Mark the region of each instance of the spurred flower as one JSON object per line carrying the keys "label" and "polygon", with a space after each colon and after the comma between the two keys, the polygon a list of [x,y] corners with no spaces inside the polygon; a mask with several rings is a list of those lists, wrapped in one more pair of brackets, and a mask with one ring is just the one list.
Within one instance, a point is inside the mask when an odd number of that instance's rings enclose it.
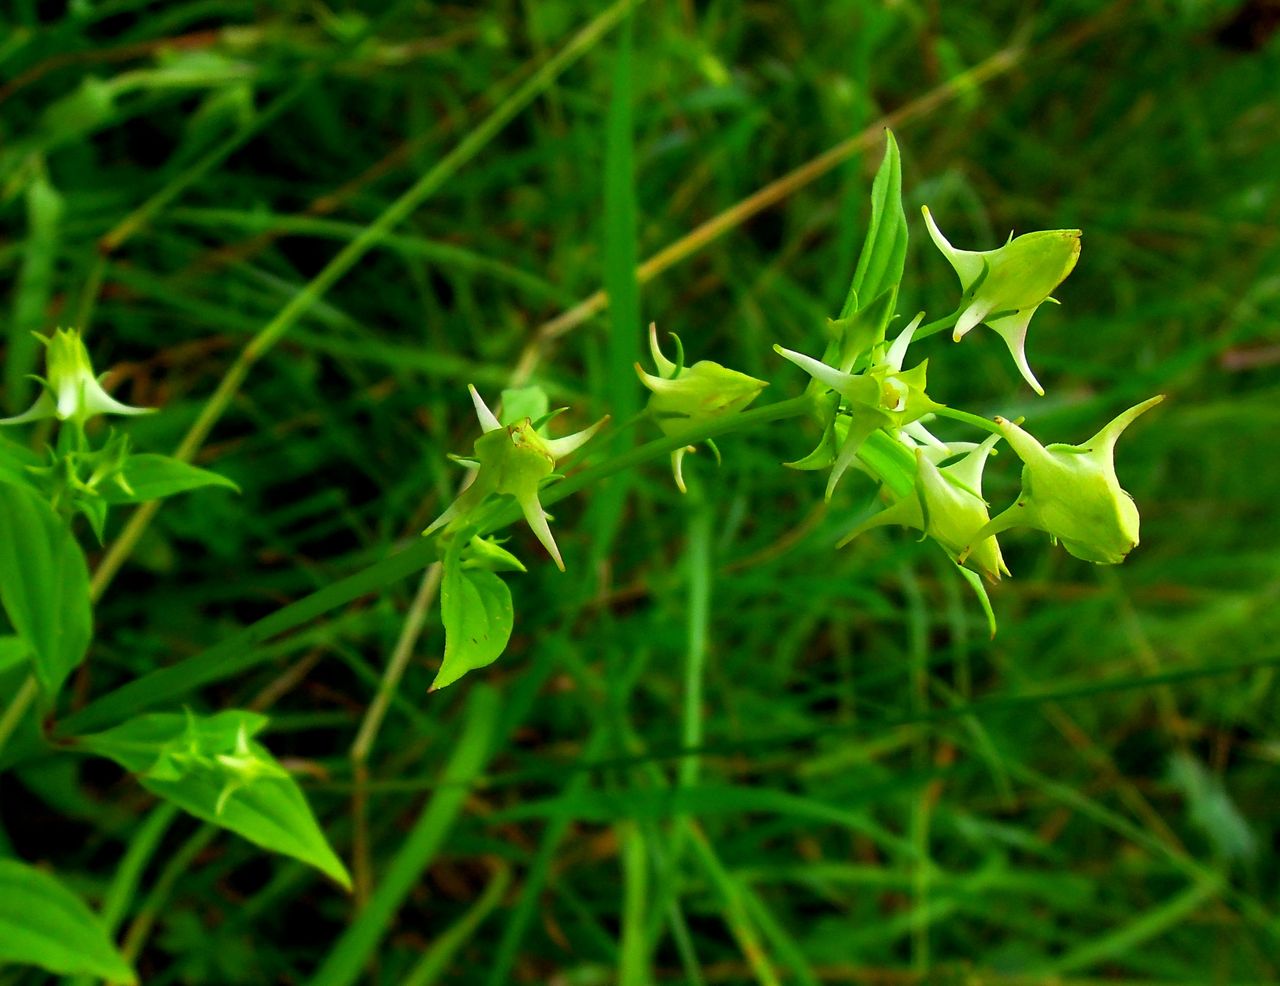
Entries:
{"label": "spurred flower", "polygon": [[931,238],[953,267],[960,280],[965,305],[954,328],[953,338],[957,341],[983,321],[1003,338],[1022,376],[1039,395],[1045,393],[1026,362],[1025,345],[1028,323],[1040,304],[1053,300],[1050,295],[1072,271],[1079,257],[1081,232],[1077,230],[1037,231],[1013,238],[997,250],[969,251],[954,248],[938,228],[927,206],[923,212]]}
{"label": "spurred flower", "polygon": [[987,579],[994,582],[1008,572],[995,537],[978,534],[989,522],[988,508],[981,492],[982,474],[985,463],[1000,435],[993,435],[953,464],[939,467],[924,446],[915,449],[917,470],[914,493],[897,499],[888,507],[860,524],[842,538],[838,546],[843,546],[869,529],[890,524],[919,530],[939,543],[953,560],[961,561],[965,555]]}
{"label": "spurred flower", "polygon": [[154,409],[133,407],[122,403],[107,394],[94,374],[88,353],[78,330],[60,328],[50,337],[36,336],[46,348],[46,378],[36,378],[44,389],[30,409],[20,415],[0,420],[0,425],[18,424],[51,417],[64,421],[69,420],[81,425],[90,418],[100,414],[136,415],[151,413]]}
{"label": "spurred flower", "polygon": [[1082,446],[1055,444],[1044,446],[1016,424],[1000,417],[995,419],[1005,439],[1024,463],[1021,494],[1014,504],[986,524],[976,535],[977,540],[1022,525],[1047,532],[1075,557],[1098,564],[1119,564],[1139,542],[1139,512],[1130,495],[1120,487],[1114,468],[1114,446],[1121,433],[1141,415],[1164,399],[1156,396],[1121,413]]}
{"label": "spurred flower", "polygon": [[[664,355],[658,343],[656,325],[651,323],[649,329],[650,349],[658,374],[649,374],[637,363],[635,367],[640,380],[651,393],[647,409],[665,435],[676,434],[694,425],[739,412],[755,400],[768,383],[710,361],[702,360],[689,367],[684,367],[682,355],[679,362],[673,362]],[[681,493],[686,491],[682,473],[683,457],[694,447],[686,446],[672,452],[672,465],[675,482]]]}
{"label": "spurred flower", "polygon": [[468,386],[483,433],[474,443],[474,460],[478,468],[474,480],[457,498],[422,534],[428,535],[447,524],[464,521],[490,494],[509,494],[515,498],[532,530],[553,558],[560,570],[565,571],[562,558],[550,530],[547,516],[538,498],[540,484],[552,474],[557,461],[577,450],[591,438],[608,420],[608,415],[580,432],[557,439],[545,438],[539,435],[532,421],[527,417],[504,427],[484,402],[474,387]]}

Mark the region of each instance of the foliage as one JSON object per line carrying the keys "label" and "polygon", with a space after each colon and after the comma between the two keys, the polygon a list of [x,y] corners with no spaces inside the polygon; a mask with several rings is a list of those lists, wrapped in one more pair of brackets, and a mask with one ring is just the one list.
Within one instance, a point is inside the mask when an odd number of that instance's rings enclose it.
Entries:
{"label": "foliage", "polygon": [[[0,264],[11,301],[4,336],[4,413],[28,417],[0,435],[0,854],[8,901],[45,902],[65,925],[44,943],[0,932],[0,960],[122,981],[509,982],[1041,981],[1049,977],[1254,983],[1275,978],[1275,592],[1274,350],[1277,193],[1276,44],[1226,3],[1190,7],[655,4],[600,6],[547,1],[519,6],[11,4],[0,15]],[[1114,449],[1070,445],[1157,392],[1169,397]],[[460,494],[442,453],[461,448],[484,481],[426,540],[417,535]],[[635,372],[650,319],[683,341]],[[615,418],[566,460],[553,444],[608,412]],[[1006,566],[1015,573],[975,607],[966,592]],[[1010,528],[1027,510],[1067,551]],[[477,435],[466,384],[497,402]],[[5,982],[41,982],[39,970],[11,966]],[[1057,270],[1025,278],[1030,252]]]}

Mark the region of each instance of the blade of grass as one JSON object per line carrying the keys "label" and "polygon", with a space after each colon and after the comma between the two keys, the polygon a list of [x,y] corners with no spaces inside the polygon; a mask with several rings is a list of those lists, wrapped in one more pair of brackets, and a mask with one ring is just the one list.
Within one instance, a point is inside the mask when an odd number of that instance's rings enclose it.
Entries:
{"label": "blade of grass", "polygon": [[432,862],[461,813],[470,788],[494,752],[494,739],[499,730],[502,705],[497,691],[481,684],[469,693],[462,729],[451,758],[442,770],[440,786],[417,819],[366,906],[338,940],[310,981],[315,986],[341,986],[359,981],[371,956],[388,933],[407,896]]}

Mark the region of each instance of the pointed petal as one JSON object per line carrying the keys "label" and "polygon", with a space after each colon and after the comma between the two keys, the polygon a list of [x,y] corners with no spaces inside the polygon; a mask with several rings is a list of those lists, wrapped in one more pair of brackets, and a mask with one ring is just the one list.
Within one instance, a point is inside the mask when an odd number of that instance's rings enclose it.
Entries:
{"label": "pointed petal", "polygon": [[953,341],[958,342],[975,327],[983,321],[993,310],[989,300],[979,298],[973,300],[967,308],[961,313],[953,330]]}
{"label": "pointed petal", "polygon": [[85,412],[90,416],[98,414],[141,415],[155,412],[156,408],[140,408],[127,405],[115,399],[104,390],[99,381],[88,378],[83,384]]}
{"label": "pointed petal", "polygon": [[472,398],[479,422],[484,433],[488,433],[497,430],[502,427],[499,421],[483,400],[473,385],[468,385],[468,389]]}
{"label": "pointed petal", "polygon": [[884,362],[892,366],[894,370],[900,371],[909,345],[916,330],[922,322],[925,312],[921,312],[902,331],[887,351]]}
{"label": "pointed petal", "polygon": [[657,335],[656,322],[651,322],[649,328],[649,341],[650,351],[659,375],[665,378],[670,378],[678,367],[664,356],[660,348]]}
{"label": "pointed petal", "polygon": [[686,453],[694,449],[692,446],[685,446],[672,452],[671,457],[671,462],[674,481],[678,489],[681,494],[687,494],[687,489],[682,473],[683,460]]}
{"label": "pointed petal", "polygon": [[941,470],[954,478],[981,498],[982,476],[987,459],[996,444],[1003,436],[993,434],[957,462]]}
{"label": "pointed petal", "polygon": [[549,527],[546,515],[534,491],[517,499],[527,522],[537,538],[551,555],[560,571],[565,571],[565,567],[560,553]]}
{"label": "pointed petal", "polygon": [[885,509],[868,518],[844,535],[836,544],[836,548],[842,548],[860,535],[873,528],[892,524],[893,525],[920,529],[923,524],[918,496],[910,495],[896,501]]}
{"label": "pointed petal", "polygon": [[803,354],[775,345],[774,348],[777,353],[803,370],[815,379],[820,381],[831,389],[839,391],[843,388],[847,387],[854,378],[852,374],[844,373],[818,360]]}
{"label": "pointed petal", "polygon": [[56,411],[54,402],[46,390],[40,395],[28,410],[18,415],[0,420],[0,425],[14,425],[47,418],[55,416]]}
{"label": "pointed petal", "polygon": [[1103,450],[1108,454],[1112,451],[1119,436],[1141,415],[1164,400],[1164,395],[1157,395],[1123,412],[1105,426],[1083,446],[1093,452]]}
{"label": "pointed petal", "polygon": [[970,544],[962,550],[956,560],[963,565],[976,547],[981,546],[987,539],[995,536],[1004,531],[1017,526],[1038,526],[1033,523],[1027,523],[1034,514],[1034,509],[1024,501],[1020,500],[990,520],[974,534]]}
{"label": "pointed petal", "polygon": [[446,524],[459,514],[459,508],[456,499],[452,504],[427,527],[422,531],[422,536],[428,536]]}
{"label": "pointed petal", "polygon": [[605,415],[591,426],[576,433],[556,439],[548,439],[544,442],[553,459],[558,460],[574,452],[592,438],[608,421],[611,416]]}
{"label": "pointed petal", "polygon": [[1032,436],[1016,424],[1002,417],[996,417],[994,420],[1008,444],[1024,463],[1053,467],[1055,463],[1049,452]]}
{"label": "pointed petal", "polygon": [[955,249],[937,226],[928,207],[923,205],[922,210],[930,236],[937,247],[947,258],[955,270],[961,282],[962,290],[966,291],[981,275],[984,262],[982,253]]}
{"label": "pointed petal", "polygon": [[900,431],[905,437],[926,447],[947,455],[955,454],[952,447],[940,441],[919,421],[913,421],[903,426]]}
{"label": "pointed petal", "polygon": [[850,421],[849,429],[837,455],[823,498],[829,502],[833,495],[836,487],[843,475],[853,462],[865,441],[881,424],[884,416],[878,412],[868,410],[867,414],[854,414]]}
{"label": "pointed petal", "polygon": [[1038,395],[1044,396],[1044,391],[1028,365],[1025,352],[1025,343],[1028,324],[1039,305],[1011,315],[988,322],[989,326],[1003,338],[1018,369],[1024,379]]}

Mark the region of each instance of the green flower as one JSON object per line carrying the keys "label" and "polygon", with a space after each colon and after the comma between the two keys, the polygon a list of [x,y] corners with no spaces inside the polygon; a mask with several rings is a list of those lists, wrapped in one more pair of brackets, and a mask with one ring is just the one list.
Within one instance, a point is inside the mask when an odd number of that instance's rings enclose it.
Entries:
{"label": "green flower", "polygon": [[1013,238],[1000,248],[988,251],[967,251],[954,248],[938,228],[927,206],[922,209],[930,235],[938,248],[947,258],[958,275],[966,304],[955,325],[953,337],[956,342],[983,321],[1003,338],[1022,376],[1037,393],[1043,396],[1044,391],[1026,361],[1025,342],[1029,321],[1040,305],[1053,300],[1050,295],[1072,271],[1078,260],[1081,247],[1079,230],[1037,231]]}
{"label": "green flower", "polygon": [[564,564],[549,527],[548,518],[538,498],[539,486],[552,475],[557,461],[575,451],[589,440],[608,420],[608,415],[581,432],[556,439],[548,439],[539,435],[532,421],[528,417],[504,427],[484,402],[474,387],[468,386],[483,433],[474,443],[474,463],[478,468],[473,481],[457,498],[422,534],[428,535],[447,524],[456,525],[465,521],[490,494],[514,496],[530,527],[563,572]]}
{"label": "green flower", "polygon": [[1139,512],[1130,495],[1119,486],[1114,467],[1114,446],[1119,436],[1137,418],[1164,399],[1158,395],[1121,413],[1081,447],[1055,443],[1045,447],[1019,426],[1002,418],[995,419],[1005,439],[1024,463],[1021,494],[1014,504],[990,521],[975,536],[981,539],[1021,525],[1045,531],[1076,558],[1099,564],[1119,564],[1139,542]]}
{"label": "green flower", "polygon": [[[658,342],[656,324],[651,322],[649,329],[650,350],[659,375],[648,374],[639,363],[634,366],[642,383],[651,393],[647,409],[665,435],[673,435],[698,424],[741,411],[755,400],[768,383],[710,361],[700,361],[689,367],[683,366],[683,352],[680,348],[679,362],[671,362],[662,352]],[[683,457],[695,447],[687,446],[674,451],[671,457],[674,479],[681,493],[687,492],[682,473]]]}
{"label": "green flower", "polygon": [[878,429],[900,430],[940,407],[925,394],[927,359],[906,372],[902,368],[908,346],[923,317],[922,313],[912,321],[886,350],[873,359],[866,371],[857,374],[844,371],[806,355],[775,345],[774,350],[841,397],[843,414],[836,418],[835,434],[844,429],[824,497],[829,501],[837,484],[854,460],[866,439]]}
{"label": "green flower", "polygon": [[107,394],[94,374],[88,353],[78,330],[59,329],[50,337],[36,336],[46,348],[46,378],[36,377],[44,389],[31,408],[17,416],[0,420],[0,425],[18,424],[51,417],[81,425],[90,418],[100,414],[136,415],[152,413],[154,409],[132,407],[119,402]]}
{"label": "green flower", "polygon": [[890,524],[915,529],[938,542],[953,560],[962,561],[967,555],[975,568],[989,580],[995,582],[1008,572],[995,537],[979,533],[989,524],[988,508],[981,492],[982,472],[988,457],[1000,436],[993,435],[954,463],[940,468],[934,461],[935,453],[930,447],[920,446],[915,449],[917,470],[914,494],[899,498],[884,510],[858,525],[837,544],[842,547],[867,530]]}

